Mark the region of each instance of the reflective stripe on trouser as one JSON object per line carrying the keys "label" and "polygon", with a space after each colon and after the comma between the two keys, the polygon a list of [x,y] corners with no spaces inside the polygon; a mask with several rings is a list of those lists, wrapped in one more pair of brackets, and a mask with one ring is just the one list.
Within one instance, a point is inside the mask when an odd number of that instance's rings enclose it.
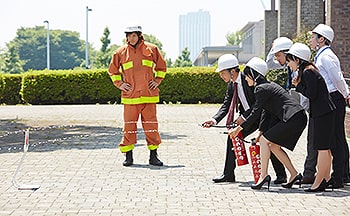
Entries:
{"label": "reflective stripe on trouser", "polygon": [[126,147],[133,145],[137,142],[137,122],[141,113],[141,118],[143,130],[146,137],[147,147],[148,145],[149,150],[154,150],[158,148],[161,141],[160,135],[158,131],[158,125],[156,113],[156,103],[148,103],[146,104],[142,104],[130,105],[124,104],[124,125],[123,134],[124,134],[119,146],[121,151],[125,152],[129,151],[133,149],[133,147]]}

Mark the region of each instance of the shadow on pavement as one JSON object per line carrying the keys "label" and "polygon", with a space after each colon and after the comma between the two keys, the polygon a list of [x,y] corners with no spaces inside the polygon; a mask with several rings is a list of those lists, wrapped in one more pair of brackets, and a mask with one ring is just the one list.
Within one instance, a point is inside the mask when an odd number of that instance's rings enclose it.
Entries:
{"label": "shadow on pavement", "polygon": [[[29,152],[37,152],[52,151],[64,149],[100,149],[105,148],[112,149],[116,149],[123,136],[122,128],[118,127],[96,126],[74,125],[54,125],[43,127],[32,127],[12,119],[7,119],[3,120],[0,120],[0,153],[15,153],[23,151],[24,135],[24,131],[29,128],[30,132],[29,143]],[[174,135],[168,132],[160,132],[162,139],[170,140],[173,139],[185,138],[187,136],[179,134]],[[138,129],[137,134],[137,140],[146,140],[142,129]],[[141,144],[136,144],[135,148],[142,146]]]}
{"label": "shadow on pavement", "polygon": [[[277,194],[290,194],[294,193],[305,194],[314,194],[317,196],[341,197],[345,197],[350,196],[350,185],[346,185],[344,188],[340,189],[334,189],[334,191],[331,190],[333,189],[326,189],[326,191],[322,192],[317,192],[313,193],[305,192],[304,189],[308,187],[307,186],[300,188],[296,185],[293,188],[289,189],[283,188],[279,185],[271,184],[269,192],[267,189],[267,184],[265,184],[262,188],[261,190],[254,190],[256,192],[279,193]],[[244,190],[253,190],[249,187],[254,183],[252,182],[238,182],[242,184],[239,185],[240,188],[244,188]]]}
{"label": "shadow on pavement", "polygon": [[166,164],[162,166],[155,166],[147,164],[133,164],[133,165],[129,167],[134,168],[143,168],[155,170],[163,170],[177,168],[182,168],[186,166],[184,165],[166,165]]}

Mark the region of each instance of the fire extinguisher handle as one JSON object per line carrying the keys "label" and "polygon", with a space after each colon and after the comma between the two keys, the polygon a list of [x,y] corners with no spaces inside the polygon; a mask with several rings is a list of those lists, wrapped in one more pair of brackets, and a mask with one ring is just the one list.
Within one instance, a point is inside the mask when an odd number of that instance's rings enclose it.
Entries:
{"label": "fire extinguisher handle", "polygon": [[251,145],[256,145],[256,138],[252,138],[251,141]]}

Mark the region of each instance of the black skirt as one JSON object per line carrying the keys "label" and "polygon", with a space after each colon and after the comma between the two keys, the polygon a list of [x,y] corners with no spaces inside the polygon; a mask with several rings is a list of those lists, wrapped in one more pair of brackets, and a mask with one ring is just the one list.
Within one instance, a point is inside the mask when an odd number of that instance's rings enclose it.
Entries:
{"label": "black skirt", "polygon": [[302,110],[297,113],[290,118],[287,122],[279,121],[268,129],[263,135],[266,139],[276,144],[286,148],[292,151],[293,151],[302,133],[306,126],[307,122],[307,118],[305,112]]}
{"label": "black skirt", "polygon": [[315,150],[327,150],[331,148],[331,147],[335,142],[335,110],[324,115],[317,117],[312,118],[313,122],[311,130],[312,130],[313,138],[312,142],[314,151]]}

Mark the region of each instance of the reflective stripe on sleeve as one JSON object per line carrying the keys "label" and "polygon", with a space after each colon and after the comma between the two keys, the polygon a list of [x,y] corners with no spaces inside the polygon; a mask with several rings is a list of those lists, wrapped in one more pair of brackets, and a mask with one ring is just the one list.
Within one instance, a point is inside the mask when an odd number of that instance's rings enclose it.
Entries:
{"label": "reflective stripe on sleeve", "polygon": [[157,71],[155,74],[155,77],[164,78],[165,78],[166,72],[161,71]]}
{"label": "reflective stripe on sleeve", "polygon": [[110,76],[110,77],[112,81],[113,82],[122,80],[121,79],[121,75],[114,75]]}

